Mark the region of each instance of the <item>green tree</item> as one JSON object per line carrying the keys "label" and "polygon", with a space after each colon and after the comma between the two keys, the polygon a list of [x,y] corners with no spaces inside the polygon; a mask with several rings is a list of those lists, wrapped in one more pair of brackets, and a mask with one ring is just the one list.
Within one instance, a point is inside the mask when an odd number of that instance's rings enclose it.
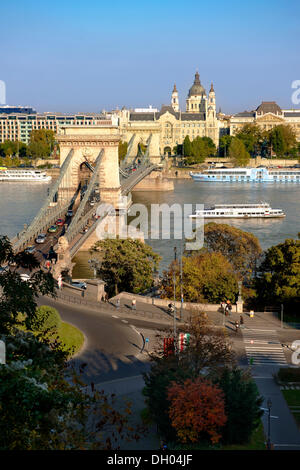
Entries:
{"label": "green tree", "polygon": [[37,331],[43,333],[56,333],[59,329],[61,325],[61,319],[58,312],[55,308],[45,305],[43,305],[37,308],[34,316],[31,321],[31,327],[32,331]]}
{"label": "green tree", "polygon": [[297,143],[296,136],[291,126],[287,125],[278,125],[269,131],[269,144],[272,148],[272,150],[277,156],[282,157],[286,156],[296,147]]}
{"label": "green tree", "polygon": [[229,147],[233,138],[233,136],[229,135],[224,135],[220,138],[219,145],[219,149],[220,157],[228,157],[229,151]]}
{"label": "green tree", "polygon": [[[0,287],[2,290],[0,301],[0,334],[9,332],[11,328],[19,324],[19,318],[20,314],[24,315],[27,328],[30,329],[30,322],[34,317],[36,312],[37,304],[36,300],[39,295],[54,295],[54,280],[51,274],[42,270],[39,263],[34,254],[23,252],[14,255],[12,247],[8,238],[4,236],[0,236],[0,265],[9,265],[10,269],[6,272],[2,273],[0,277]],[[30,282],[23,282],[18,271],[21,268],[31,271],[31,278]]]}
{"label": "green tree", "polygon": [[246,124],[236,133],[235,137],[242,141],[244,143],[246,151],[251,155],[254,156],[261,153],[261,147],[263,140],[263,136],[261,130],[259,126],[255,124]]}
{"label": "green tree", "polygon": [[55,141],[55,133],[51,130],[41,129],[37,129],[32,131],[30,137],[30,141],[28,145],[28,155],[34,159],[43,158],[49,158],[51,154],[54,149]]}
{"label": "green tree", "polygon": [[244,167],[248,165],[250,160],[250,156],[248,152],[246,150],[244,143],[239,139],[235,137],[234,137],[231,142],[229,148],[229,157],[232,163],[235,167]]}
{"label": "green tree", "polygon": [[[22,252],[15,254],[7,237],[1,236],[0,241],[0,265],[7,264],[10,269],[0,275],[0,340],[4,341],[6,346],[6,364],[0,365],[0,450],[49,450],[110,449],[125,438],[138,438],[137,430],[129,426],[128,417],[130,413],[129,404],[125,403],[125,413],[116,411],[113,396],[109,397],[102,392],[97,392],[92,385],[90,390],[78,375],[67,365],[68,351],[64,351],[59,343],[51,341],[45,337],[44,332],[35,334],[28,331],[36,320],[36,300],[39,295],[54,295],[54,284],[51,274],[45,274],[39,270],[39,264],[34,255]],[[31,277],[31,282],[22,282],[18,273],[19,268],[35,270]],[[91,417],[96,421],[93,425]]]}
{"label": "green tree", "polygon": [[184,156],[187,157],[192,156],[192,147],[190,139],[188,135],[187,135],[184,140],[183,144],[183,148]]}
{"label": "green tree", "polygon": [[245,444],[249,442],[253,432],[258,426],[263,412],[260,408],[263,402],[263,398],[259,394],[255,383],[249,373],[237,368],[232,369],[225,367],[220,376],[215,380],[219,387],[223,390],[225,398],[225,413],[227,417],[227,421],[225,425],[222,429],[222,442],[225,444]]}
{"label": "green tree", "polygon": [[126,156],[128,147],[128,143],[126,142],[120,141],[119,144],[118,151],[119,159],[119,163],[124,160],[125,156]]}
{"label": "green tree", "polygon": [[[182,287],[184,300],[187,302],[197,302],[220,303],[223,299],[228,299],[232,302],[235,302],[238,290],[237,277],[231,264],[221,253],[210,253],[202,251],[182,259]],[[179,263],[173,262],[164,274],[162,285],[165,297],[172,298],[174,290],[174,271],[176,278],[176,298],[180,301],[181,291]]]}
{"label": "green tree", "polygon": [[223,254],[232,265],[239,278],[245,278],[251,276],[256,267],[258,260],[262,253],[262,250],[258,238],[251,233],[242,230],[227,224],[211,222],[204,225],[204,247],[209,253],[219,252]]}
{"label": "green tree", "polygon": [[107,239],[99,241],[91,248],[90,253],[97,256],[97,264],[96,262],[97,273],[107,284],[107,288],[110,295],[115,295],[122,291],[126,291],[136,293],[142,292],[150,288],[153,284],[153,275],[157,268],[160,258],[152,249],[150,246],[138,240],[116,238],[118,239]]}
{"label": "green tree", "polygon": [[284,304],[285,310],[297,315],[300,309],[300,240],[288,239],[284,242],[270,248],[265,253],[264,258],[258,269],[258,274],[256,280],[256,288],[258,299],[261,305],[277,305]]}

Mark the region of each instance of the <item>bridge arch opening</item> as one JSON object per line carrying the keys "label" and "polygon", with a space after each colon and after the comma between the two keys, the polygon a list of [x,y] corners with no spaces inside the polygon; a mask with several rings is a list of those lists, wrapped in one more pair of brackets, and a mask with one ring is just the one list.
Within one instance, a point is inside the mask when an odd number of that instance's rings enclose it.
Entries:
{"label": "bridge arch opening", "polygon": [[171,155],[172,153],[171,148],[170,146],[166,146],[165,148],[164,146],[164,153],[163,151],[164,155],[172,156]]}
{"label": "bridge arch opening", "polygon": [[91,163],[88,161],[83,161],[78,167],[78,183],[82,184],[81,185],[81,188],[86,187],[88,186],[90,179],[93,173],[92,168],[92,163]]}

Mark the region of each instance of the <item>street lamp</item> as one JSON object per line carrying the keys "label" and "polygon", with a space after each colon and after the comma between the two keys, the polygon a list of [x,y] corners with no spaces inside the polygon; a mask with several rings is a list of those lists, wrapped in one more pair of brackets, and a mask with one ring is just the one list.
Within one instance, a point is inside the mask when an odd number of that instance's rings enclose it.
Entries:
{"label": "street lamp", "polygon": [[271,450],[271,446],[270,431],[270,427],[271,421],[270,423],[271,416],[271,412],[272,402],[270,398],[267,400],[268,416],[268,432],[267,449],[270,450]]}

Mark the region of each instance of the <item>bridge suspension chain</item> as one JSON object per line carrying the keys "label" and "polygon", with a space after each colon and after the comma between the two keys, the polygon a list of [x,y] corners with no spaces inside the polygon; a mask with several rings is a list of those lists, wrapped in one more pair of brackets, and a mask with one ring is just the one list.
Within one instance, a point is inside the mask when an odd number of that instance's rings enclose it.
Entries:
{"label": "bridge suspension chain", "polygon": [[86,204],[95,186],[99,174],[100,166],[102,159],[104,155],[104,149],[102,149],[98,156],[96,160],[94,169],[93,174],[90,180],[87,188],[76,212],[76,213],[66,231],[65,235],[67,239],[70,243],[74,237],[78,232],[78,225],[81,218],[85,210]]}
{"label": "bridge suspension chain", "polygon": [[47,198],[43,205],[27,229],[20,235],[11,240],[12,245],[15,251],[17,251],[21,249],[40,233],[42,229],[57,218],[73,201],[66,201],[65,204],[59,202],[53,207],[49,207],[52,202],[67,171],[73,155],[74,151],[72,148],[63,162],[58,179],[51,185]]}

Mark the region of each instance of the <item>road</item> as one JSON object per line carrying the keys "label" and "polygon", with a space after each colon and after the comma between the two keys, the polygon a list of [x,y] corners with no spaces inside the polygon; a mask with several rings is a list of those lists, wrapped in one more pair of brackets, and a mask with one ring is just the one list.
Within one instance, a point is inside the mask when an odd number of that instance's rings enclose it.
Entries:
{"label": "road", "polygon": [[85,343],[84,348],[78,356],[74,358],[72,362],[77,368],[82,364],[87,363],[83,377],[86,381],[96,383],[103,382],[132,376],[136,376],[147,370],[149,366],[146,355],[141,353],[143,346],[143,339],[140,332],[149,326],[148,322],[143,322],[137,321],[139,328],[134,327],[134,320],[125,320],[118,317],[118,314],[111,310],[105,313],[105,304],[102,311],[96,311],[89,308],[56,301],[46,297],[39,298],[39,305],[49,305],[55,307],[59,312],[63,321],[70,323],[79,328],[85,336]]}

